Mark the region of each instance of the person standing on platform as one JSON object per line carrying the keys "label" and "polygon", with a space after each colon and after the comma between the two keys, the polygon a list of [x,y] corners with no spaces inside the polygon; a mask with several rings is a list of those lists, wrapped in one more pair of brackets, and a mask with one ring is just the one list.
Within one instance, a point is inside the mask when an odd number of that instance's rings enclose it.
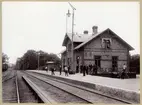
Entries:
{"label": "person standing on platform", "polygon": [[69,67],[65,66],[65,76],[68,76],[68,68]]}
{"label": "person standing on platform", "polygon": [[79,66],[77,64],[76,69],[76,73],[79,73]]}
{"label": "person standing on platform", "polygon": [[90,62],[89,67],[89,74],[93,73],[92,72],[92,64]]}
{"label": "person standing on platform", "polygon": [[51,68],[51,75],[55,75],[54,70],[54,68]]}
{"label": "person standing on platform", "polygon": [[46,65],[45,69],[47,73],[48,71],[48,67]]}
{"label": "person standing on platform", "polygon": [[71,73],[70,72],[70,65],[67,67],[68,71],[67,69],[67,74]]}
{"label": "person standing on platform", "polygon": [[122,78],[123,80],[126,74],[124,73],[126,73],[126,69],[127,67],[125,63],[124,63],[122,72],[121,76],[121,80]]}
{"label": "person standing on platform", "polygon": [[85,64],[83,67],[83,76],[85,76],[86,68]]}
{"label": "person standing on platform", "polygon": [[59,68],[60,74],[61,76],[62,70],[61,64]]}

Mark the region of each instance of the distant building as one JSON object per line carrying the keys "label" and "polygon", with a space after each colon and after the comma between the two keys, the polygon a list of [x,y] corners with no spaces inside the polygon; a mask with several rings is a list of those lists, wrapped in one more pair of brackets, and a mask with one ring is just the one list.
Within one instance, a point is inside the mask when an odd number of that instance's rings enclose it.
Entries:
{"label": "distant building", "polygon": [[46,64],[48,65],[46,65],[48,70],[52,69],[50,68],[55,68],[55,64],[56,66],[55,62],[51,61],[47,61]]}
{"label": "distant building", "polygon": [[[130,58],[129,51],[134,50],[134,48],[132,47],[122,39],[110,29],[109,28],[104,30],[104,31],[98,33],[98,28],[97,26],[93,26],[92,29],[93,30],[92,34],[88,34],[88,31],[84,31],[84,33],[82,34],[76,34],[73,36],[74,50],[74,67],[72,70],[72,72],[80,72],[76,70],[77,65],[79,68],[81,64],[86,65],[93,64],[91,65],[96,64],[99,72],[108,71],[106,72],[112,71],[121,70],[124,63],[127,65],[127,70],[129,70],[129,56]],[[64,38],[63,43],[62,45],[66,47],[66,50],[61,53],[62,65],[71,65],[71,49],[72,35],[71,33],[67,33]]]}

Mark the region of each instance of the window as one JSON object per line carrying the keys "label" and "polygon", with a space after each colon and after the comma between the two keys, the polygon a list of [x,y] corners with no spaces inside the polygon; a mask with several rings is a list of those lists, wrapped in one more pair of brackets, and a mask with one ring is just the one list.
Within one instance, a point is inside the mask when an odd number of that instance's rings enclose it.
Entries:
{"label": "window", "polygon": [[111,38],[102,38],[102,47],[106,49],[110,49],[111,47]]}

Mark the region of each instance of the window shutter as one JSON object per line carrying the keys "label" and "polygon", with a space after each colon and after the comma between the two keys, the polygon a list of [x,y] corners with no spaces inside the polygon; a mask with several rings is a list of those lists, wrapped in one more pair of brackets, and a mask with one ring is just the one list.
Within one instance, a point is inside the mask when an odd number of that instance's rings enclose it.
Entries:
{"label": "window shutter", "polygon": [[105,47],[104,39],[102,39],[102,45],[101,43],[102,47],[102,48],[106,48]]}

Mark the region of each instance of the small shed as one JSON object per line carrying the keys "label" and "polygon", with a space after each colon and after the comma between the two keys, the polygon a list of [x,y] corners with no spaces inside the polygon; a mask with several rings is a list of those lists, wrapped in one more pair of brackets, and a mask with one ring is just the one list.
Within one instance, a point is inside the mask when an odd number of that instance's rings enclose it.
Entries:
{"label": "small shed", "polygon": [[51,61],[47,61],[46,63],[49,71],[50,70],[52,69],[50,68],[55,68],[56,67],[55,64],[56,66],[55,62]]}

